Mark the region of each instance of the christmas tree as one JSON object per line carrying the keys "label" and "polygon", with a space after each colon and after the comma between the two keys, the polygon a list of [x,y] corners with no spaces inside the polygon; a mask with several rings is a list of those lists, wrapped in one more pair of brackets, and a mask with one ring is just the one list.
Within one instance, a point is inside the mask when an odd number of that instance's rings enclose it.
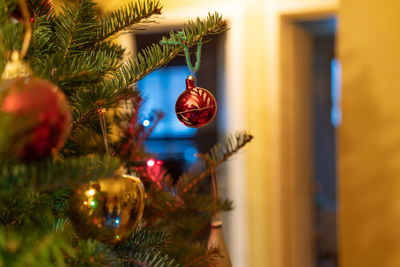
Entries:
{"label": "christmas tree", "polygon": [[[109,14],[103,14],[92,0],[67,1],[55,9],[50,1],[40,0],[0,0],[0,70],[2,76],[0,90],[0,266],[211,266],[227,254],[221,246],[207,244],[209,230],[220,227],[219,212],[231,210],[231,202],[217,196],[216,168],[250,141],[253,137],[245,132],[235,133],[223,143],[215,145],[208,153],[198,155],[198,160],[190,170],[177,177],[172,177],[157,160],[147,165],[150,156],[145,149],[144,142],[155,126],[145,128],[138,120],[142,99],[135,84],[153,71],[165,66],[175,57],[189,51],[192,46],[200,48],[208,36],[227,31],[226,23],[218,13],[189,22],[178,32],[172,32],[156,43],[139,52],[134,57],[124,60],[124,49],[112,40],[119,34],[130,31],[140,23],[150,22],[149,17],[161,14],[162,7],[158,0],[145,0],[131,3]],[[215,116],[214,98],[196,85],[192,76],[186,82],[192,92],[190,100],[199,109],[180,111],[182,122],[190,126],[202,126]],[[155,113],[156,121],[162,119],[162,114]],[[200,106],[199,98],[204,100],[206,107]]]}

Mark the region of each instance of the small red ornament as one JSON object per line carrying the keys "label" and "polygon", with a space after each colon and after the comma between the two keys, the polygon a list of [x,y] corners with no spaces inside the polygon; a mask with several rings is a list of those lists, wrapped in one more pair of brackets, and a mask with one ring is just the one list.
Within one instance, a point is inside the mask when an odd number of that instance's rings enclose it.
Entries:
{"label": "small red ornament", "polygon": [[[38,15],[43,15],[43,12],[50,12],[53,6],[53,0],[42,0],[39,2],[37,2],[37,5],[40,5],[41,9],[41,14],[35,14]],[[22,11],[20,6],[18,6],[12,11],[11,16],[13,18],[21,22],[23,22],[23,16]],[[29,19],[31,23],[35,23],[34,22],[35,11],[31,1],[26,1],[27,6],[29,15]]]}
{"label": "small red ornament", "polygon": [[195,82],[196,78],[191,75],[186,79],[186,89],[179,97],[176,103],[175,108],[176,114],[179,120],[185,125],[189,127],[196,128],[202,127],[206,125],[211,122],[214,118],[216,114],[217,109],[217,105],[216,101],[214,97],[208,90],[198,87],[196,87]]}
{"label": "small red ornament", "polygon": [[24,131],[15,130],[16,134],[11,141],[17,145],[17,157],[26,162],[40,160],[50,155],[52,151],[57,151],[63,147],[64,143],[70,132],[71,115],[70,110],[64,95],[56,86],[44,80],[37,78],[24,77],[9,80],[5,80],[0,83],[0,110],[6,114],[10,114],[15,123],[24,125]]}

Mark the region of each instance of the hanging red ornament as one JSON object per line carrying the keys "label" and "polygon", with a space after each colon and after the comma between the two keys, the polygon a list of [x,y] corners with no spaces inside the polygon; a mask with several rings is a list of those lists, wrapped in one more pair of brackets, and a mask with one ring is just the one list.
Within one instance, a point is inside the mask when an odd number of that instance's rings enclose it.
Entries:
{"label": "hanging red ornament", "polygon": [[[23,22],[23,16],[21,8],[17,6],[12,12],[11,14],[11,18],[12,18],[19,21]],[[32,18],[34,17],[34,12],[32,4],[30,1],[27,1],[26,4],[28,9],[27,9],[29,13],[29,17]]]}
{"label": "hanging red ornament", "polygon": [[216,114],[217,108],[217,104],[215,99],[213,95],[207,90],[196,86],[195,82],[196,80],[194,76],[190,75],[186,80],[186,89],[179,97],[176,103],[175,108],[176,114],[179,120],[185,125],[189,127],[197,128],[202,127],[210,123],[214,118]]}
{"label": "hanging red ornament", "polygon": [[13,136],[11,142],[15,143],[17,158],[26,162],[42,159],[50,155],[52,151],[56,152],[63,147],[64,143],[70,132],[71,115],[70,110],[64,95],[55,85],[42,79],[30,77],[15,78],[17,79],[3,80],[0,84],[0,111],[11,116],[12,120],[16,122],[16,128],[20,129],[22,124],[24,125],[23,130],[15,130],[15,136]]}
{"label": "hanging red ornament", "polygon": [[[36,3],[36,6],[40,6],[41,10],[41,14],[36,14],[41,16],[44,12],[49,13],[53,6],[53,0],[41,0]],[[34,24],[35,11],[31,1],[26,1],[27,9],[29,17],[30,22]],[[13,18],[17,20],[22,22],[23,21],[23,17],[22,10],[19,6],[12,11],[11,16]]]}

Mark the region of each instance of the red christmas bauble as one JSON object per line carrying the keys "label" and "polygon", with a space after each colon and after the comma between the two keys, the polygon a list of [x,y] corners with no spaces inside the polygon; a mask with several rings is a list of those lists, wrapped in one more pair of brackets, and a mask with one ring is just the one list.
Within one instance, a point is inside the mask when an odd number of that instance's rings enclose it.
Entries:
{"label": "red christmas bauble", "polygon": [[[39,2],[37,2],[37,6],[40,5],[42,9],[41,12],[43,15],[43,8],[44,10],[48,10],[52,9],[53,5],[53,0],[42,0]],[[22,7],[18,6],[12,11],[11,16],[11,17],[19,21],[23,22],[23,17],[22,13],[21,8]],[[32,23],[34,22],[35,11],[31,1],[26,1],[27,6],[30,20],[31,24]]]}
{"label": "red christmas bauble", "polygon": [[[31,161],[40,160],[50,155],[52,151],[56,152],[63,147],[64,143],[70,132],[71,114],[67,101],[64,95],[55,85],[42,79],[25,77],[9,80],[5,80],[0,83],[0,110],[5,113],[10,115],[19,128],[13,129],[16,133],[11,142],[18,144],[16,153],[19,159],[25,161]],[[21,124],[24,125],[21,129]]]}
{"label": "red christmas bauble", "polygon": [[175,108],[176,114],[179,120],[185,125],[189,127],[197,128],[202,127],[210,123],[214,118],[216,114],[217,108],[217,104],[215,99],[213,95],[207,90],[203,88],[196,87],[195,82],[195,78],[190,75],[186,80],[186,89],[179,97],[176,103]]}

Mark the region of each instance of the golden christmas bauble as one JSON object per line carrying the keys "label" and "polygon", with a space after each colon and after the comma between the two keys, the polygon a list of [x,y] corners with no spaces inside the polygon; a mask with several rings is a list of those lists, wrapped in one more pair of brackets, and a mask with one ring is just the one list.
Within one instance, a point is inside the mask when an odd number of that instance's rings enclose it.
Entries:
{"label": "golden christmas bauble", "polygon": [[81,187],[72,194],[70,200],[70,217],[76,230],[80,236],[88,238],[89,237],[102,241],[110,243],[115,243],[120,241],[128,236],[134,231],[142,216],[144,208],[144,187],[139,178],[128,175],[122,175],[114,177],[105,178],[92,182]]}

